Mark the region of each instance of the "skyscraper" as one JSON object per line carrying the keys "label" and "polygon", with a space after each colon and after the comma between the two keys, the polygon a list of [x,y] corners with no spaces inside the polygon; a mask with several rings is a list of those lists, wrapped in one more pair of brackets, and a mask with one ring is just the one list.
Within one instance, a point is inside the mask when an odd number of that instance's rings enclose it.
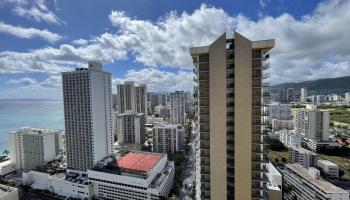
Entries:
{"label": "skyscraper", "polygon": [[264,188],[266,177],[266,171],[264,167],[267,161],[266,131],[264,130],[265,118],[264,106],[266,105],[264,98],[268,93],[263,89],[266,84],[262,81],[269,76],[263,71],[268,68],[269,50],[274,47],[274,40],[251,41],[238,33],[234,33],[234,39],[226,39],[226,33],[221,36],[209,46],[195,47],[190,49],[194,64],[196,77],[195,98],[197,96],[199,132],[199,149],[196,153],[196,170],[196,184],[197,198],[204,199],[242,199],[246,200],[255,199],[263,199],[266,194]]}
{"label": "skyscraper", "polygon": [[170,122],[173,124],[180,124],[184,125],[186,121],[186,115],[185,111],[186,99],[184,91],[176,91],[172,93],[170,93]]}
{"label": "skyscraper", "polygon": [[301,88],[300,102],[307,102],[307,88],[303,88],[305,87]]}
{"label": "skyscraper", "polygon": [[295,102],[295,88],[288,88],[287,91],[287,102]]}
{"label": "skyscraper", "polygon": [[117,108],[118,113],[124,113],[127,111],[133,111],[139,113],[145,113],[147,116],[147,86],[144,84],[140,84],[139,86],[135,86],[134,82],[132,81],[125,81],[124,84],[118,84],[117,87]]}
{"label": "skyscraper", "polygon": [[67,153],[67,168],[71,170],[85,172],[103,158],[108,155],[113,153],[113,148],[114,136],[112,128],[112,106],[111,83],[111,73],[102,71],[102,66],[99,62],[89,61],[88,68],[77,68],[75,72],[62,72],[63,92],[64,102],[65,124],[66,149]]}

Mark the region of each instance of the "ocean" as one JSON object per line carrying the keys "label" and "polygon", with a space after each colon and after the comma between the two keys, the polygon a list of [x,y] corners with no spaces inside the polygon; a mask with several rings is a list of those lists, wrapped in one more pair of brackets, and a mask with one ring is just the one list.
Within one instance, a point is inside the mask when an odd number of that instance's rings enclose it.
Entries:
{"label": "ocean", "polygon": [[28,126],[31,127],[49,128],[56,129],[64,129],[64,120],[63,101],[55,100],[49,100],[17,99],[0,99],[0,154],[2,154],[5,149],[8,149],[8,133],[14,131],[19,128]]}

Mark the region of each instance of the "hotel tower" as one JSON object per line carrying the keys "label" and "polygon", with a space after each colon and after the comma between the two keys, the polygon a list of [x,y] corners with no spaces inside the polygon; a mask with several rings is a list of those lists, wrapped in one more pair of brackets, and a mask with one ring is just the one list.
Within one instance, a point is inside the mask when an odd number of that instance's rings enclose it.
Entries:
{"label": "hotel tower", "polygon": [[267,199],[267,194],[265,188],[266,181],[267,145],[266,140],[267,134],[264,128],[267,121],[265,107],[268,94],[266,90],[267,83],[263,81],[269,75],[263,71],[268,68],[269,50],[274,47],[274,40],[251,41],[238,33],[234,33],[234,37],[228,40],[225,33],[208,46],[195,47],[190,49],[194,64],[195,82],[195,89],[194,93],[198,107],[197,114],[198,132],[196,146],[196,199],[210,199],[215,200],[234,199],[238,200]]}

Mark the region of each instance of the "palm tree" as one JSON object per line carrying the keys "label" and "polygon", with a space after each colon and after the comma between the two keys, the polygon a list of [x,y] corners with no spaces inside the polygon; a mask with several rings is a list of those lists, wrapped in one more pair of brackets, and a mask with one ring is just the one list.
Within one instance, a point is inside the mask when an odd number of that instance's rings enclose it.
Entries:
{"label": "palm tree", "polygon": [[9,150],[5,149],[3,153],[3,154],[8,155],[10,153]]}

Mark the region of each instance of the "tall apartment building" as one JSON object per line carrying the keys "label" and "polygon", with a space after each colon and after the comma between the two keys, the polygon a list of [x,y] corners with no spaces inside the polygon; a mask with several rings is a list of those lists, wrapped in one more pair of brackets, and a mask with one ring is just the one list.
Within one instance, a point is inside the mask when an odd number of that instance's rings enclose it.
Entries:
{"label": "tall apartment building", "polygon": [[182,151],[184,150],[185,140],[185,131],[183,127],[184,126],[179,125],[165,124],[158,124],[153,127],[153,149],[155,152],[171,154]]}
{"label": "tall apartment building", "polygon": [[302,103],[307,102],[307,88],[303,88],[305,87],[301,88],[300,102],[304,102]]}
{"label": "tall apartment building", "polygon": [[286,97],[287,101],[288,102],[295,102],[296,100],[295,88],[288,88],[287,91],[287,99]]}
{"label": "tall apartment building", "polygon": [[153,113],[154,112],[154,108],[157,106],[161,105],[163,106],[167,106],[168,104],[167,105],[168,99],[168,94],[166,93],[160,93],[150,92],[149,94],[148,92],[149,100],[150,109]]}
{"label": "tall apartment building", "polygon": [[37,167],[42,165],[47,162],[52,161],[59,153],[59,134],[61,134],[61,131],[57,130],[38,128],[21,128],[15,132],[9,133],[10,160],[16,164],[16,168],[25,171],[33,170]]}
{"label": "tall apartment building", "polygon": [[276,131],[275,134],[279,134],[279,139],[287,148],[295,146],[301,146],[302,136],[298,134],[295,134],[294,130],[279,130],[281,131]]}
{"label": "tall apartment building", "polygon": [[186,121],[185,104],[186,106],[186,97],[184,91],[176,91],[172,93],[170,93],[170,122],[173,124],[180,124],[184,125]]}
{"label": "tall apartment building", "polygon": [[268,110],[269,120],[271,121],[272,119],[285,120],[291,120],[292,118],[291,106],[290,104],[280,103],[272,103],[268,105]]}
{"label": "tall apartment building", "polygon": [[303,148],[299,146],[292,146],[288,148],[289,153],[288,156],[289,156],[288,161],[290,163],[298,163],[304,167],[307,168],[316,166],[317,158],[317,154],[313,152]]}
{"label": "tall apartment building", "polygon": [[265,119],[263,110],[267,103],[263,100],[267,93],[263,88],[267,85],[262,81],[269,76],[263,71],[268,68],[269,52],[274,46],[274,40],[251,41],[238,33],[234,33],[234,38],[226,39],[225,33],[208,46],[197,47],[191,48],[190,52],[193,59],[196,85],[194,92],[198,107],[199,141],[199,148],[196,154],[196,199],[243,199],[247,200],[254,199],[263,199],[266,192],[264,188],[266,177],[266,171],[264,167],[267,161],[267,146],[266,140],[267,133],[264,129]]}
{"label": "tall apartment building", "polygon": [[286,164],[283,172],[284,176],[284,186],[292,186],[292,190],[290,194],[288,199],[294,199],[313,200],[317,199],[338,200],[349,200],[349,193],[341,188],[340,188],[321,178],[319,172],[316,168],[310,167],[312,168],[307,169],[298,164]]}
{"label": "tall apartment building", "polygon": [[295,114],[295,121],[294,125],[295,125],[296,134],[299,134],[310,140],[319,141],[328,141],[329,139],[329,112],[316,109],[298,109]]}
{"label": "tall apartment building", "polygon": [[146,121],[146,117],[144,113],[138,113],[131,111],[127,111],[126,113],[120,114],[116,113],[116,125],[118,142],[122,144],[126,143],[131,144],[143,144],[145,141],[146,134],[145,125]]}
{"label": "tall apartment building", "polygon": [[132,81],[125,81],[124,84],[118,84],[117,87],[117,112],[120,113],[124,113],[128,111],[134,111],[140,113],[145,113],[147,116],[147,86],[144,84],[140,84],[139,86],[135,86],[134,82]]}
{"label": "tall apartment building", "polygon": [[84,172],[106,156],[113,153],[113,148],[114,136],[112,128],[112,104],[111,73],[102,71],[102,66],[99,62],[89,61],[88,68],[77,68],[76,71],[62,73],[63,91],[65,122],[65,128],[67,159],[67,169]]}
{"label": "tall apartment building", "polygon": [[345,93],[345,100],[346,104],[350,105],[350,92],[346,92],[348,93]]}

